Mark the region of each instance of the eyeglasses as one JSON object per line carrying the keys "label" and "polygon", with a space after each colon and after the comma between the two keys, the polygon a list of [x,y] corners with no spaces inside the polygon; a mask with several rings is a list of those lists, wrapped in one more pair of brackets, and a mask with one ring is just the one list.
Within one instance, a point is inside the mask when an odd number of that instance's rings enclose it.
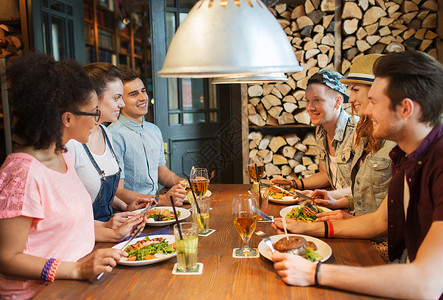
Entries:
{"label": "eyeglasses", "polygon": [[98,122],[99,122],[101,114],[101,111],[98,109],[97,108],[95,113],[91,113],[79,111],[73,111],[72,113],[77,115],[94,116],[95,116],[95,121]]}

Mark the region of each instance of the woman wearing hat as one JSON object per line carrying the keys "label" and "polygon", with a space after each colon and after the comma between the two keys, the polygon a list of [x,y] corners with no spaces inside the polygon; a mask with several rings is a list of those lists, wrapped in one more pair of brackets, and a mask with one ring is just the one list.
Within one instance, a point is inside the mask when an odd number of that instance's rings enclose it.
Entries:
{"label": "woman wearing hat", "polygon": [[[360,118],[355,131],[354,138],[354,145],[355,153],[351,167],[351,188],[352,194],[340,199],[334,199],[326,190],[317,190],[312,193],[312,197],[324,198],[316,200],[317,204],[333,208],[347,208],[357,216],[369,213],[376,211],[388,192],[388,188],[391,175],[391,161],[389,153],[396,143],[389,141],[375,139],[372,135],[373,127],[371,119],[364,114],[365,109],[369,102],[368,93],[374,79],[372,68],[375,62],[381,55],[377,54],[372,54],[359,57],[354,60],[347,78],[339,81],[348,85],[350,90],[350,96],[349,101],[352,105],[352,109],[357,113]],[[323,213],[318,215],[320,221],[350,217],[353,216],[340,210],[336,210],[328,213]]]}

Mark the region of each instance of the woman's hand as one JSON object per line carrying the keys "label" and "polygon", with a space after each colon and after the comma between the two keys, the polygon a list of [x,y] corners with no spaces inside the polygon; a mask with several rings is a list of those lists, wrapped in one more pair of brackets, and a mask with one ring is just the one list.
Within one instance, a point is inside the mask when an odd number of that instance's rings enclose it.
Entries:
{"label": "woman's hand", "polygon": [[316,266],[315,264],[300,256],[286,253],[277,253],[272,254],[272,260],[274,263],[274,267],[278,275],[282,277],[282,279],[285,283],[290,285],[305,286],[313,285],[315,282],[315,270]]}
{"label": "woman's hand", "polygon": [[320,213],[316,215],[317,217],[316,222],[326,221],[331,220],[337,220],[350,218],[354,217],[354,216],[341,210],[335,210],[333,211]]}
{"label": "woman's hand", "polygon": [[151,205],[153,196],[149,197],[137,197],[136,200],[127,205],[126,210],[127,211],[133,211],[135,210],[144,208]]}
{"label": "woman's hand", "polygon": [[76,267],[74,271],[74,279],[92,279],[96,278],[99,274],[103,272],[107,273],[111,272],[113,268],[117,265],[117,263],[122,257],[126,257],[127,253],[121,250],[117,249],[108,248],[106,249],[100,249],[89,254],[80,260],[76,263]]}
{"label": "woman's hand", "polygon": [[114,229],[114,232],[116,240],[119,241],[127,237],[132,233],[137,230],[140,226],[144,226],[145,222],[145,217],[144,219],[145,214],[136,214],[135,216],[128,219],[119,226],[118,228]]}
{"label": "woman's hand", "polygon": [[129,219],[128,218],[138,215],[138,213],[130,211],[126,212],[123,212],[114,214],[114,215],[111,219],[104,223],[104,227],[112,229],[116,229]]}

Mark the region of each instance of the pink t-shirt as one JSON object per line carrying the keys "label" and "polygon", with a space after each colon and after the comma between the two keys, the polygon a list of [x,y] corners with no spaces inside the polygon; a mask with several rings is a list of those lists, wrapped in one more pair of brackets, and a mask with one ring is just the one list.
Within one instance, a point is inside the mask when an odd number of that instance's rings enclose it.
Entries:
{"label": "pink t-shirt", "polygon": [[0,169],[0,219],[22,216],[33,218],[24,253],[45,258],[57,258],[63,261],[76,261],[92,251],[95,241],[93,215],[90,197],[76,173],[72,156],[68,153],[64,153],[63,157],[67,167],[67,172],[63,174],[48,168],[32,156],[24,153],[16,153],[8,156],[6,160]]}

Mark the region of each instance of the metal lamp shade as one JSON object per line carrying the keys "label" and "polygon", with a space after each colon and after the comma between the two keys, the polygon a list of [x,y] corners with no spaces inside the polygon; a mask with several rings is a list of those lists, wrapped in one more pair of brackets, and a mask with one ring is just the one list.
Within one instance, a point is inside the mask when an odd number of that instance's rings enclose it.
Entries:
{"label": "metal lamp shade", "polygon": [[291,45],[286,35],[277,20],[260,0],[201,0],[195,4],[176,33],[169,46],[163,66],[158,75],[164,77],[184,77],[203,78],[227,76],[233,75],[242,76],[264,73],[273,73],[277,72],[292,73],[303,69],[298,63]]}
{"label": "metal lamp shade", "polygon": [[214,78],[211,83],[214,84],[227,84],[250,83],[271,83],[284,82],[288,80],[284,73],[268,73],[266,74],[261,74],[245,76],[221,77]]}

